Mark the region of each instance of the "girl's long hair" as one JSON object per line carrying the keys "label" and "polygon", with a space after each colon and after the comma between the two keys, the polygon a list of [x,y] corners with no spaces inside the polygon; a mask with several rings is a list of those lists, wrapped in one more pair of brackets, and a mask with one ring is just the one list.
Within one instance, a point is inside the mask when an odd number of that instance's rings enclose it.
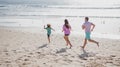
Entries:
{"label": "girl's long hair", "polygon": [[69,23],[67,19],[64,20],[65,23],[65,27],[69,29],[70,28]]}

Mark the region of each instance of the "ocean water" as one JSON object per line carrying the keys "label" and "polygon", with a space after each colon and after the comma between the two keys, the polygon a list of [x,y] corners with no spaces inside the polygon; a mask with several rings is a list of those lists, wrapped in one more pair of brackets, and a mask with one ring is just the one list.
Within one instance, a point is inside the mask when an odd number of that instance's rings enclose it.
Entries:
{"label": "ocean water", "polygon": [[120,6],[116,5],[102,6],[92,6],[86,5],[88,6],[84,5],[49,5],[33,4],[6,4],[8,5],[4,4],[0,4],[0,16],[4,17],[7,16],[20,17],[24,17],[24,18],[29,16],[30,17],[38,17],[42,16],[43,18],[43,16],[56,17],[81,17],[88,16],[94,18],[120,18]]}
{"label": "ocean water", "polygon": [[[96,29],[95,27],[94,33],[99,35],[100,38],[101,34],[102,34],[104,38],[106,34],[109,35],[107,34],[111,35],[109,36],[107,36],[113,38],[110,36],[116,37],[119,37],[120,35],[120,2],[111,3],[105,4],[107,3],[101,4],[86,4],[82,3],[75,5],[77,4],[68,4],[57,1],[53,2],[45,2],[42,0],[40,2],[36,2],[32,3],[34,1],[31,1],[27,2],[27,0],[23,0],[23,3],[22,1],[12,2],[10,0],[4,1],[1,0],[0,3],[0,26],[15,27],[40,27],[38,28],[43,29],[43,26],[49,23],[55,28],[57,32],[60,32],[63,24],[64,24],[64,19],[68,19],[72,27],[73,31],[74,32],[78,32],[82,33],[81,25],[82,25],[84,21],[84,17],[88,16],[91,19],[89,20],[95,24],[96,24]],[[120,0],[116,0],[118,1]],[[116,36],[117,35],[119,36]]]}

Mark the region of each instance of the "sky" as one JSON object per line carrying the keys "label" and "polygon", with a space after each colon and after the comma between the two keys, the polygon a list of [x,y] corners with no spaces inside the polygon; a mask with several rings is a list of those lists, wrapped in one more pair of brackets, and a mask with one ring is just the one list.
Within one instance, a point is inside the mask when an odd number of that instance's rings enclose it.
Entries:
{"label": "sky", "polygon": [[95,5],[108,4],[119,4],[120,6],[120,0],[0,0],[0,3],[6,3],[10,4],[13,3],[11,4],[16,3],[16,4],[19,3],[37,3],[42,4],[40,3],[45,4],[67,4],[74,5],[85,4],[89,4],[93,5],[91,4]]}

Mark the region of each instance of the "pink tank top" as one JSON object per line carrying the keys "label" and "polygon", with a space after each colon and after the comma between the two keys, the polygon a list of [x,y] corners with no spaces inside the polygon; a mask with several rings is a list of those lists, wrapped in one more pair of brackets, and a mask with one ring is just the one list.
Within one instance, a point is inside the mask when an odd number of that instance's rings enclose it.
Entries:
{"label": "pink tank top", "polygon": [[67,28],[64,24],[63,27],[64,34],[70,34],[70,28]]}

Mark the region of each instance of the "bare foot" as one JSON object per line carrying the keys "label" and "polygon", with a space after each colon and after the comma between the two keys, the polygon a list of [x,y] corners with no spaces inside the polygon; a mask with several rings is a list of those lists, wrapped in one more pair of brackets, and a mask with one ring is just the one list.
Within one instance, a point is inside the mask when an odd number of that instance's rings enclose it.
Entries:
{"label": "bare foot", "polygon": [[79,46],[83,49],[85,48],[83,46]]}
{"label": "bare foot", "polygon": [[70,50],[72,46],[71,44],[70,48]]}

